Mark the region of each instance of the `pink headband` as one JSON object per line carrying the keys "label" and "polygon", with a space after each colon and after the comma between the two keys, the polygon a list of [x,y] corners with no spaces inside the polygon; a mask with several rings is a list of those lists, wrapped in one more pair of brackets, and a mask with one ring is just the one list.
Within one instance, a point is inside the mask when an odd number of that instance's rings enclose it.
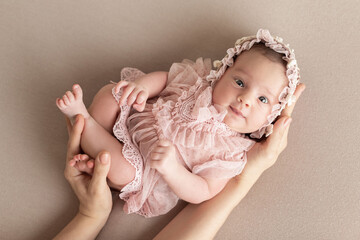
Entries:
{"label": "pink headband", "polygon": [[286,75],[290,84],[283,89],[279,97],[279,103],[274,106],[271,113],[267,118],[268,122],[262,126],[259,130],[251,133],[250,136],[254,138],[261,138],[265,134],[266,138],[272,133],[273,125],[271,124],[277,116],[279,116],[287,104],[290,106],[296,100],[294,94],[296,87],[299,83],[300,75],[298,66],[295,57],[294,50],[290,49],[288,44],[284,45],[282,38],[278,37],[272,37],[269,30],[259,29],[256,36],[248,36],[237,40],[234,48],[229,48],[225,57],[220,61],[217,60],[213,63],[216,70],[211,70],[206,79],[211,82],[212,87],[216,81],[220,79],[225,72],[227,68],[232,66],[234,62],[233,56],[241,54],[240,53],[245,50],[249,50],[255,43],[264,42],[266,47],[268,47],[279,53],[285,55],[282,57],[287,63]]}

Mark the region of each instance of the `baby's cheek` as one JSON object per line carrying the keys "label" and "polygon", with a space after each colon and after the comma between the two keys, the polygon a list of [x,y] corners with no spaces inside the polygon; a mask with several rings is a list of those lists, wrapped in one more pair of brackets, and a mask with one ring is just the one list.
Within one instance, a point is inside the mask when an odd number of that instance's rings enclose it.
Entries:
{"label": "baby's cheek", "polygon": [[263,126],[263,125],[268,123],[267,117],[271,114],[271,110],[272,108],[271,106],[269,107],[264,111],[262,112],[258,118],[259,119],[258,124],[258,129]]}

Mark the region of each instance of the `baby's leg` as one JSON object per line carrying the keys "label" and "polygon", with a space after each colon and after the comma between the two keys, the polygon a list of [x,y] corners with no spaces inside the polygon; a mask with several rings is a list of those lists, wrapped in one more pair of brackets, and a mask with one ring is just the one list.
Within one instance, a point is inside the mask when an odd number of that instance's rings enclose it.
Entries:
{"label": "baby's leg", "polygon": [[120,108],[112,94],[112,88],[116,85],[112,84],[108,84],[101,88],[95,96],[88,110],[90,114],[95,120],[99,124],[110,133],[113,134],[113,127],[120,112]]}
{"label": "baby's leg", "polygon": [[[85,119],[85,125],[81,139],[81,146],[84,152],[85,152],[93,158],[95,158],[98,153],[103,150],[109,151],[112,157],[111,166],[108,176],[109,184],[113,187],[120,190],[121,188],[134,179],[135,173],[135,168],[122,156],[122,149],[123,145],[106,130],[101,125],[96,122],[94,118],[90,115],[85,106],[82,99],[82,91],[79,85],[73,85],[73,92],[68,91],[63,97],[62,99],[57,99],[57,105],[64,114],[70,118],[71,122],[73,122],[77,114],[82,114]],[[113,104],[118,105],[114,99]]]}

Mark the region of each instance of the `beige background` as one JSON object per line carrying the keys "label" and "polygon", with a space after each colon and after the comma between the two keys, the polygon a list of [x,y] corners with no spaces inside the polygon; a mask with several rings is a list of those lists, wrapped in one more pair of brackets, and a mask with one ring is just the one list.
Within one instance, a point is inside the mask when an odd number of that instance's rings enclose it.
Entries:
{"label": "beige background", "polygon": [[[274,167],[265,172],[248,195],[234,211],[218,234],[216,239],[360,239],[360,181],[359,146],[360,100],[358,92],[360,88],[359,1],[287,1],[239,1],[71,1],[19,1],[1,0],[0,5],[0,94],[1,166],[0,239],[49,239],[62,229],[77,211],[78,203],[63,175],[67,135],[63,116],[55,105],[55,99],[60,96],[75,83],[79,83],[85,91],[85,103],[89,105],[96,91],[111,80],[117,81],[122,67],[129,66],[136,67],[146,72],[169,69],[171,63],[187,58],[194,60],[198,57],[222,58],[226,50],[240,37],[254,34],[260,27],[269,29],[273,34],[281,36],[294,48],[301,69],[302,81],[306,83],[307,89],[297,104],[289,137],[289,145]],[[114,192],[114,209],[107,224],[97,239],[151,239],[184,206],[184,202],[167,215],[147,220],[137,215],[125,216],[121,209],[123,205]]]}

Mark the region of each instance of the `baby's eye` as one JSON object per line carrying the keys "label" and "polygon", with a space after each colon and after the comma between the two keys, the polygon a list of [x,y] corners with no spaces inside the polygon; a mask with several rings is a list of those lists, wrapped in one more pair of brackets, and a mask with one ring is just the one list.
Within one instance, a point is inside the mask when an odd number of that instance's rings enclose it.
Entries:
{"label": "baby's eye", "polygon": [[242,80],[238,79],[235,80],[235,81],[240,87],[244,87],[244,84]]}
{"label": "baby's eye", "polygon": [[267,102],[268,104],[268,99],[266,97],[262,96],[260,97],[259,98],[259,99],[261,102],[266,104]]}

